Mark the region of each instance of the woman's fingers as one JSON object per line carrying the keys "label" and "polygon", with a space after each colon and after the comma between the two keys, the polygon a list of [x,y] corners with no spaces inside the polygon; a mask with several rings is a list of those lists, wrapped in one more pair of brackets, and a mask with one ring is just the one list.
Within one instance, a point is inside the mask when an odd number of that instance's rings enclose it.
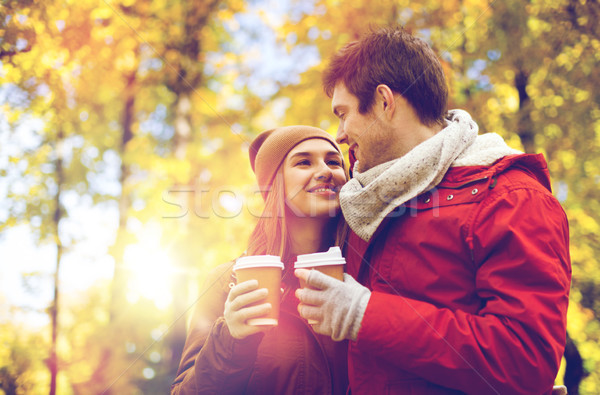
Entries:
{"label": "woman's fingers", "polygon": [[261,288],[242,294],[238,296],[230,302],[229,301],[229,306],[231,310],[236,311],[244,308],[253,303],[258,302],[265,299],[269,291],[265,288]]}
{"label": "woman's fingers", "polygon": [[250,335],[264,330],[266,328],[259,326],[255,326],[247,324],[247,320],[257,317],[263,316],[267,314],[271,311],[272,307],[270,303],[263,303],[258,305],[242,308],[238,310],[232,310],[226,303],[225,314],[225,320],[231,334],[235,338],[242,339]]}
{"label": "woman's fingers", "polygon": [[268,314],[272,309],[271,303],[261,303],[266,297],[269,291],[265,288],[258,288],[258,282],[255,280],[250,280],[238,284],[232,287],[230,291],[225,304],[224,315],[227,325],[231,334],[234,338],[241,339],[264,330],[264,327],[258,326],[248,325],[247,320]]}
{"label": "woman's fingers", "polygon": [[227,301],[232,301],[240,295],[249,292],[253,290],[258,289],[258,281],[253,279],[243,282],[239,283],[232,287],[228,295]]}
{"label": "woman's fingers", "polygon": [[258,317],[263,316],[271,312],[272,308],[271,303],[263,303],[263,304],[247,307],[242,309],[238,311],[240,321],[245,322],[250,319]]}

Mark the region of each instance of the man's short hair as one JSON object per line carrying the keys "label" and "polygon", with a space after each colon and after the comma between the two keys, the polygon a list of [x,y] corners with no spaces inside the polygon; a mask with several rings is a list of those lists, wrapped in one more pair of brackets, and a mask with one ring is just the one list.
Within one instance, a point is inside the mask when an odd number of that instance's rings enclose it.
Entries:
{"label": "man's short hair", "polygon": [[359,39],[343,46],[332,58],[323,75],[323,84],[326,94],[331,98],[337,82],[343,82],[349,92],[359,99],[359,112],[364,115],[373,105],[376,87],[380,84],[385,84],[395,93],[401,94],[413,107],[422,123],[429,126],[437,123],[442,125],[447,111],[448,90],[441,64],[432,49],[422,40],[413,36],[401,28],[384,27],[370,32]]}

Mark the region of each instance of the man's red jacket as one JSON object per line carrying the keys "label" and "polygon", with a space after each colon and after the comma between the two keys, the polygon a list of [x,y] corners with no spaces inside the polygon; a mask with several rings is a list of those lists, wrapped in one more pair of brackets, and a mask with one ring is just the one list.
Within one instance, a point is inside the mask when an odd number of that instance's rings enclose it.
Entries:
{"label": "man's red jacket", "polygon": [[398,207],[382,223],[368,244],[351,232],[346,254],[348,272],[373,291],[356,342],[351,342],[349,350],[349,371],[352,394],[543,394],[550,393],[565,345],[567,309],[571,275],[568,222],[563,209],[551,193],[548,171],[542,155],[510,155],[490,166],[452,167],[437,187]]}

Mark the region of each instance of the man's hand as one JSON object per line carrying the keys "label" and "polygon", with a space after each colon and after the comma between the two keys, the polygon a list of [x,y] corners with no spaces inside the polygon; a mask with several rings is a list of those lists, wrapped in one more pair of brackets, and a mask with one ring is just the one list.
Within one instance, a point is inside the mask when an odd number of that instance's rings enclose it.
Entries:
{"label": "man's hand", "polygon": [[339,281],[316,270],[296,269],[295,275],[306,282],[308,287],[296,290],[296,295],[299,300],[298,311],[303,318],[315,320],[319,323],[311,325],[315,332],[329,336],[337,342],[345,339],[356,340],[371,293],[368,289],[357,282],[348,274],[344,274],[344,281]]}
{"label": "man's hand", "polygon": [[265,303],[253,306],[247,306],[250,304],[265,298],[268,292],[266,288],[258,289],[258,282],[255,280],[248,280],[232,287],[225,302],[224,317],[230,333],[235,339],[242,339],[253,334],[266,330],[260,326],[247,325],[246,320],[253,318],[262,316],[269,313],[272,307],[270,303]]}

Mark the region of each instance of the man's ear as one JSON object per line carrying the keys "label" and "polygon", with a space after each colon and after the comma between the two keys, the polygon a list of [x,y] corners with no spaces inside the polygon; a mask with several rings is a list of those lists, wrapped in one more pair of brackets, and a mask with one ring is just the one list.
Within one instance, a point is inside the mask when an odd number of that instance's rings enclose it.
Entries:
{"label": "man's ear", "polygon": [[384,84],[379,84],[376,89],[376,102],[389,120],[392,118],[396,109],[396,103],[394,94],[392,90],[388,86]]}

